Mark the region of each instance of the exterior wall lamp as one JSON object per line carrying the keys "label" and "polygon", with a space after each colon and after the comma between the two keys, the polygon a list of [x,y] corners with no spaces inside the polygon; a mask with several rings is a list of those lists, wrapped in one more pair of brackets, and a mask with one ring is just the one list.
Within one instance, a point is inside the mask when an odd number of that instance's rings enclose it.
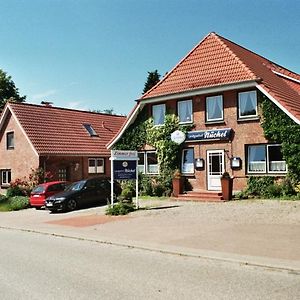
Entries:
{"label": "exterior wall lamp", "polygon": [[204,159],[202,158],[196,158],[195,161],[195,168],[198,169],[203,169],[204,167]]}

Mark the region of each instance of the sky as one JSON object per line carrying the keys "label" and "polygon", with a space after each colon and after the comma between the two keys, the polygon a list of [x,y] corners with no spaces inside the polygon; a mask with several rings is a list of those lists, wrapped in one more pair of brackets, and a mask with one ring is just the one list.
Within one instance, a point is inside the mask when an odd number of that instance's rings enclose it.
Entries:
{"label": "sky", "polygon": [[134,106],[136,101],[141,95],[149,71],[157,70],[162,75],[169,71],[197,44],[210,32],[214,32],[267,58],[300,74],[300,0],[294,0],[158,0],[0,0],[0,68],[12,77],[21,95],[27,95],[26,102],[38,104],[42,101],[50,101],[56,106],[86,110],[98,110],[113,109],[116,114],[128,114]]}

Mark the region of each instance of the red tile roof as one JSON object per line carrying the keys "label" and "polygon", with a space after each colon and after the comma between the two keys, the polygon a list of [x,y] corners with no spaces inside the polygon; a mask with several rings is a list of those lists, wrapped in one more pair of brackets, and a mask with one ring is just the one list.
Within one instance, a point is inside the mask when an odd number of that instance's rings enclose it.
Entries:
{"label": "red tile roof", "polygon": [[[300,75],[288,70],[261,56],[214,33],[210,33],[154,87],[141,97],[141,102],[145,99],[184,92],[202,88],[212,87],[225,84],[238,83],[251,80],[257,81],[258,85],[271,95],[277,102],[297,119],[300,120],[300,83],[295,82],[300,80]],[[277,72],[296,80],[297,81],[289,80],[273,72]]]}
{"label": "red tile roof", "polygon": [[[62,108],[21,103],[9,103],[8,105],[16,117],[39,155],[68,155],[97,156],[101,155],[106,156],[110,154],[106,147],[106,145],[118,131],[127,118],[122,116],[103,114]],[[91,124],[98,136],[91,136],[82,124]]]}

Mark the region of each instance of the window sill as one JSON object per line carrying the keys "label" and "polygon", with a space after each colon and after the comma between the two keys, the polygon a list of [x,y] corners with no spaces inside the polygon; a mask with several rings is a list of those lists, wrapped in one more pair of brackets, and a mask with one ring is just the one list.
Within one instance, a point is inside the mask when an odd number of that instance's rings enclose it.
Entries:
{"label": "window sill", "polygon": [[260,119],[260,117],[258,116],[253,117],[241,118],[237,119],[237,122],[244,122],[259,121]]}
{"label": "window sill", "polygon": [[206,121],[205,124],[206,126],[211,125],[217,125],[215,124],[224,125],[225,123],[225,121],[223,120],[219,120],[217,121]]}
{"label": "window sill", "polygon": [[8,184],[1,184],[0,187],[4,189],[7,189],[11,186]]}

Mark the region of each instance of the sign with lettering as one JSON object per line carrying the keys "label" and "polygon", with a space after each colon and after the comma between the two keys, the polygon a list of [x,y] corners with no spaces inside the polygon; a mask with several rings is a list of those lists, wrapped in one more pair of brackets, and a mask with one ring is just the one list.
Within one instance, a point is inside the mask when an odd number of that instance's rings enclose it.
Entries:
{"label": "sign with lettering", "polygon": [[231,128],[227,128],[223,129],[219,129],[200,131],[193,131],[187,132],[186,137],[186,142],[199,141],[205,141],[224,140],[230,140],[231,136],[232,130]]}
{"label": "sign with lettering", "polygon": [[138,160],[138,155],[137,151],[125,150],[112,150],[111,153],[111,157],[113,160],[120,159],[134,160]]}
{"label": "sign with lettering", "polygon": [[186,136],[185,133],[179,130],[174,131],[171,135],[171,140],[177,144],[182,144],[185,140]]}
{"label": "sign with lettering", "polygon": [[114,160],[113,163],[113,175],[114,179],[121,180],[136,180],[137,176],[137,161],[135,160]]}

